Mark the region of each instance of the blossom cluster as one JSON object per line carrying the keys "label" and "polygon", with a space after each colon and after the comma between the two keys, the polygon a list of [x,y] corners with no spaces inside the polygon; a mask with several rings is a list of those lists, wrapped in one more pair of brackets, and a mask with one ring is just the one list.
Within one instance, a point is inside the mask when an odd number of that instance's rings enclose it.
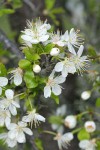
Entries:
{"label": "blossom cluster", "polygon": [[[6,143],[7,143],[9,147],[13,147],[17,145],[17,143],[25,143],[26,141],[25,134],[32,136],[33,134],[32,130],[28,127],[30,124],[31,128],[34,123],[35,127],[41,122],[45,122],[45,118],[41,115],[37,113],[37,109],[32,107],[33,103],[30,102],[31,111],[27,109],[27,115],[23,116],[17,123],[13,122],[13,117],[18,115],[17,109],[21,109],[19,98],[19,94],[14,95],[14,89],[9,88],[13,83],[15,87],[18,86],[22,86],[23,90],[26,86],[28,93],[25,90],[24,93],[28,97],[30,93],[34,93],[36,87],[44,93],[44,98],[52,97],[52,95],[59,96],[62,92],[63,87],[60,85],[66,81],[66,77],[70,74],[80,73],[80,74],[84,72],[88,66],[89,61],[87,57],[82,55],[84,48],[83,43],[83,39],[79,33],[79,30],[76,31],[72,28],[69,33],[68,30],[63,34],[58,30],[57,33],[52,32],[51,26],[47,21],[43,22],[39,19],[34,22],[27,21],[27,27],[22,33],[21,37],[23,45],[23,52],[25,55],[25,59],[21,60],[17,68],[13,69],[9,72],[10,76],[11,76],[9,80],[5,77],[0,77],[0,93],[1,97],[0,104],[0,125],[6,127],[8,132],[2,133],[0,135],[0,139],[4,139]],[[72,132],[69,132],[62,135],[61,133],[57,133],[55,138],[58,142],[59,149],[66,148],[68,147],[70,141],[73,140],[74,136]],[[54,59],[52,70],[49,71],[50,75],[46,77],[44,82],[42,84],[41,80],[43,76],[41,71],[48,68],[41,65],[42,55],[50,56],[53,62]],[[70,115],[65,118],[64,122],[65,126],[71,129],[75,128],[77,124],[77,119],[74,115]],[[79,147],[83,149],[88,150],[89,145],[91,145],[91,150],[95,150],[95,143],[93,139],[91,141],[85,140],[80,142]],[[84,126],[87,132],[91,133],[95,131],[96,127],[95,123],[91,121],[87,121]],[[46,71],[45,74],[47,73],[47,69]],[[84,147],[84,143],[86,143],[85,145]],[[40,81],[39,79],[40,76]]]}

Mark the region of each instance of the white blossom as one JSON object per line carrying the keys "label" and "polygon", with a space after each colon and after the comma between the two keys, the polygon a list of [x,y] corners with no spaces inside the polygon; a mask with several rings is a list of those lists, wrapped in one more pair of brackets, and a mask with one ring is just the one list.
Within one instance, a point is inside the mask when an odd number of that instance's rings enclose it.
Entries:
{"label": "white blossom", "polygon": [[60,53],[60,49],[55,47],[56,48],[52,48],[50,52],[51,57],[52,56],[56,56]]}
{"label": "white blossom", "polygon": [[31,125],[32,128],[33,123],[34,121],[35,127],[41,122],[39,121],[45,122],[45,118],[41,115],[37,113],[36,114],[36,109],[31,110],[33,111],[28,111],[28,115],[23,117],[22,120],[24,122],[32,124]]}
{"label": "white blossom", "polygon": [[84,100],[88,100],[90,98],[91,94],[91,92],[89,91],[84,91],[83,93],[82,91],[81,98]]}
{"label": "white blossom", "polygon": [[49,39],[49,35],[47,31],[51,28],[50,24],[47,24],[47,21],[46,21],[43,23],[40,19],[38,20],[34,23],[29,21],[27,21],[27,29],[26,27],[24,31],[22,31],[23,35],[20,37],[25,41],[26,45],[28,42],[28,46],[31,46],[31,44],[36,44],[40,42],[44,42],[47,41],[48,37]]}
{"label": "white blossom", "polygon": [[0,126],[4,126],[5,123],[6,127],[8,127],[10,125],[11,121],[11,115],[9,111],[9,110],[0,109]]}
{"label": "white blossom", "polygon": [[96,125],[94,121],[86,121],[84,125],[85,128],[87,132],[91,133],[95,131],[96,129]]}
{"label": "white blossom", "polygon": [[22,69],[18,67],[19,68],[15,68],[17,69],[11,71],[10,73],[11,73],[14,75],[10,78],[14,78],[14,83],[17,87],[18,86],[22,83],[22,79],[23,73]]}
{"label": "white blossom", "polygon": [[52,92],[56,95],[60,95],[62,91],[62,87],[58,84],[64,83],[62,82],[65,82],[65,78],[61,76],[54,77],[54,72],[55,74],[54,70],[53,70],[49,77],[49,78],[45,87],[44,88],[44,97],[46,98],[51,96],[51,92]]}
{"label": "white blossom", "polygon": [[8,84],[8,79],[5,77],[0,77],[0,96],[2,93],[2,88]]}
{"label": "white blossom", "polygon": [[82,44],[79,48],[78,52],[73,55],[70,57],[70,61],[72,61],[74,63],[76,70],[80,73],[86,70],[87,67],[89,66],[87,62],[89,62],[89,59],[88,61],[87,56],[81,56],[83,52],[84,47]]}
{"label": "white blossom", "polygon": [[64,121],[65,126],[71,129],[75,128],[75,127],[77,123],[76,117],[72,115],[70,115],[66,117]]}
{"label": "white blossom", "polygon": [[10,111],[12,115],[15,115],[13,116],[17,115],[17,111],[16,108],[20,108],[20,105],[15,101],[14,100],[14,94],[13,90],[9,89],[8,88],[5,92],[6,98],[0,101],[0,106],[1,104],[0,108],[1,106],[2,108]]}
{"label": "white blossom", "polygon": [[74,74],[76,71],[75,65],[72,61],[71,62],[69,58],[65,57],[65,60],[57,63],[55,66],[55,71],[57,72],[61,72],[63,77],[67,77],[68,73],[70,73]]}
{"label": "white blossom", "polygon": [[25,133],[31,136],[32,134],[33,136],[33,132],[28,128],[27,129],[27,124],[21,121],[19,122],[17,123],[19,124],[11,123],[8,128],[9,132],[8,133],[8,137],[13,140],[13,139],[17,139],[15,140],[19,143],[25,143],[26,141]]}
{"label": "white blossom", "polygon": [[59,46],[63,47],[64,45],[64,43],[62,39],[61,38],[60,32],[61,31],[57,30],[57,33],[54,33],[50,34],[50,39],[49,40],[45,42],[45,44],[52,43]]}
{"label": "white blossom", "polygon": [[70,144],[70,143],[73,139],[74,138],[72,133],[70,132],[67,133],[63,135],[62,136],[59,132],[54,139],[57,140],[59,149],[62,150],[64,148],[66,148],[67,149]]}
{"label": "white blossom", "polygon": [[73,47],[79,48],[81,44],[83,44],[82,40],[83,42],[83,40],[79,34],[78,35],[79,31],[80,30],[75,31],[73,27],[70,31],[70,33],[68,33],[68,29],[62,37],[62,40],[66,43],[64,44],[68,46],[68,50],[72,53],[75,54],[75,51]]}
{"label": "white blossom", "polygon": [[80,141],[79,146],[82,150],[96,150],[96,144],[94,139],[92,140],[84,140]]}
{"label": "white blossom", "polygon": [[33,70],[35,73],[39,73],[41,71],[41,67],[39,65],[35,65],[33,66]]}
{"label": "white blossom", "polygon": [[0,139],[4,141],[4,144],[5,142],[8,146],[9,147],[13,148],[14,147],[18,144],[17,143],[16,139],[11,139],[8,137],[8,133],[1,133],[0,135]]}

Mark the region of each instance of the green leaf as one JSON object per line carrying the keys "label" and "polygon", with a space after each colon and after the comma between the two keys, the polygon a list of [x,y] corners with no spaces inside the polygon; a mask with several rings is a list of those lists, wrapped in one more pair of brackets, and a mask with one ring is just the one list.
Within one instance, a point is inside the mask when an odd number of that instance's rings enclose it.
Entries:
{"label": "green leaf", "polygon": [[34,54],[32,57],[32,59],[35,61],[41,58],[40,57],[38,54]]}
{"label": "green leaf", "polygon": [[90,134],[88,132],[87,133],[85,129],[81,129],[78,134],[79,135],[77,135],[79,140],[90,139]]}
{"label": "green leaf", "polygon": [[56,0],[45,0],[45,4],[47,9],[50,10],[54,7],[55,3]]}
{"label": "green leaf", "polygon": [[59,104],[59,97],[55,95],[54,95],[52,92],[51,97],[57,104]]}
{"label": "green leaf", "polygon": [[98,150],[100,150],[100,141],[96,141],[97,149]]}
{"label": "green leaf", "polygon": [[97,98],[96,101],[96,107],[100,107],[100,98]]}
{"label": "green leaf", "polygon": [[7,75],[7,71],[5,67],[1,62],[0,65],[0,76],[6,76]]}
{"label": "green leaf", "polygon": [[53,14],[57,14],[64,13],[64,9],[61,7],[57,7],[59,8],[55,8],[51,11]]}
{"label": "green leaf", "polygon": [[35,138],[35,143],[38,149],[39,150],[43,150],[43,146],[42,142],[39,138]]}
{"label": "green leaf", "polygon": [[23,51],[27,59],[27,60],[32,61],[32,62],[37,60],[41,58],[40,57],[38,54],[33,54],[28,50],[30,49],[24,49]]}
{"label": "green leaf", "polygon": [[6,14],[11,14],[15,12],[13,9],[8,9],[4,8],[6,9],[1,9],[0,12],[0,16],[2,16]]}
{"label": "green leaf", "polygon": [[25,69],[29,67],[30,65],[31,67],[31,65],[30,61],[23,59],[21,60],[20,60],[18,65],[19,65],[20,68]]}
{"label": "green leaf", "polygon": [[49,44],[45,46],[44,51],[48,53],[50,53],[51,49],[56,45],[53,44]]}
{"label": "green leaf", "polygon": [[93,46],[89,46],[88,49],[88,55],[91,56],[96,56],[97,55],[95,50]]}
{"label": "green leaf", "polygon": [[50,116],[49,118],[49,122],[55,124],[62,124],[62,117],[60,116]]}
{"label": "green leaf", "polygon": [[38,83],[37,83],[35,78],[34,75],[33,71],[29,70],[25,72],[24,76],[24,80],[26,84],[27,87],[29,88],[33,88],[37,87]]}
{"label": "green leaf", "polygon": [[13,3],[13,8],[16,9],[22,7],[22,3],[21,0],[14,0],[12,1]]}

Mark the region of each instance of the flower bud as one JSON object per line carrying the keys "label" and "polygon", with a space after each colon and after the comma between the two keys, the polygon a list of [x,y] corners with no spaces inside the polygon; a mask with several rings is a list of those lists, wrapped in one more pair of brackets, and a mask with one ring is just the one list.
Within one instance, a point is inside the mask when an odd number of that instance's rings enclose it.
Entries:
{"label": "flower bud", "polygon": [[33,70],[35,73],[39,73],[41,71],[41,67],[39,65],[35,65],[33,66]]}
{"label": "flower bud", "polygon": [[70,115],[66,117],[64,122],[65,126],[71,129],[72,129],[76,126],[77,122],[76,117],[74,115]]}
{"label": "flower bud", "polygon": [[60,53],[60,49],[59,49],[55,47],[56,48],[52,48],[50,54],[52,56],[56,56]]}
{"label": "flower bud", "polygon": [[88,100],[90,98],[91,94],[91,92],[89,91],[84,91],[83,93],[82,91],[81,98],[84,100]]}
{"label": "flower bud", "polygon": [[96,126],[95,122],[91,121],[87,121],[87,123],[86,121],[84,126],[87,132],[91,133],[95,131],[96,130]]}

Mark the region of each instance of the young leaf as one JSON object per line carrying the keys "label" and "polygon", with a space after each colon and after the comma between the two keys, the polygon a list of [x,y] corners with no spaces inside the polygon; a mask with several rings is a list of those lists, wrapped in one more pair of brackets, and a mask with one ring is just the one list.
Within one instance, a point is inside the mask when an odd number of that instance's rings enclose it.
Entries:
{"label": "young leaf", "polygon": [[19,67],[23,69],[24,69],[28,68],[31,64],[30,61],[23,59],[19,61]]}
{"label": "young leaf", "polygon": [[100,107],[100,98],[97,98],[96,101],[96,107]]}
{"label": "young leaf", "polygon": [[55,3],[56,0],[45,0],[45,4],[47,9],[50,10],[54,7]]}
{"label": "young leaf", "polygon": [[7,75],[7,71],[5,67],[1,62],[0,65],[0,76],[6,76]]}
{"label": "young leaf", "polygon": [[81,129],[78,134],[79,135],[77,135],[79,140],[90,139],[90,134],[88,132],[87,133],[85,129]]}

